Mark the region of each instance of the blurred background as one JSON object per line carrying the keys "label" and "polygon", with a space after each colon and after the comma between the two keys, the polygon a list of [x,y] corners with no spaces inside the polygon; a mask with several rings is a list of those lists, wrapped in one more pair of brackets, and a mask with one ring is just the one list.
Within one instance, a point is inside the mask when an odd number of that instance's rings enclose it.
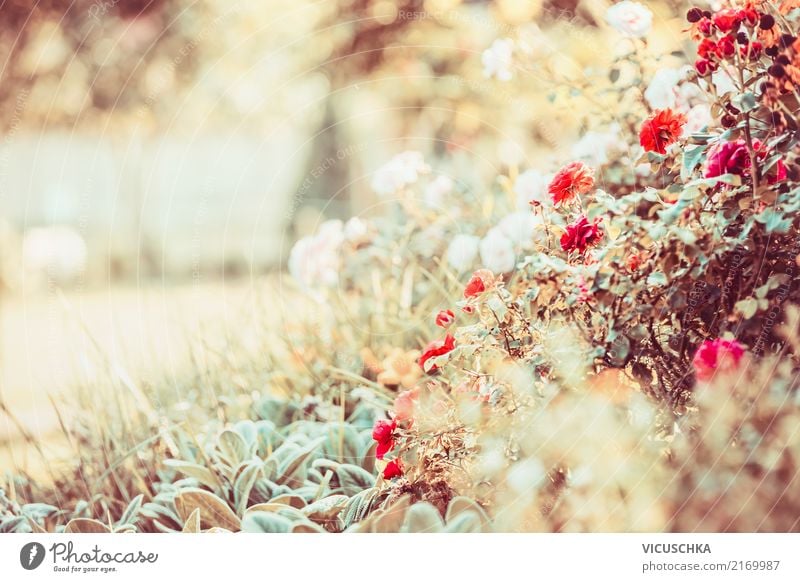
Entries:
{"label": "blurred background", "polygon": [[[589,115],[555,93],[578,91],[626,48],[603,21],[607,0],[270,0],[264,3],[241,0],[6,0],[0,6],[0,467],[27,461],[24,443],[27,434],[47,435],[60,422],[51,400],[67,396],[69,387],[93,377],[92,359],[99,357],[126,379],[178,373],[192,363],[188,339],[200,334],[235,334],[275,289],[272,283],[296,238],[313,230],[321,220],[369,212],[376,199],[369,186],[372,173],[394,154],[410,149],[422,151],[437,171],[455,176],[469,188],[489,187],[507,168],[545,167],[590,128]],[[511,83],[485,77],[482,54],[499,37],[523,38],[540,70],[519,70]],[[682,3],[647,2],[656,15],[650,43],[656,53],[676,49],[682,23]]]}

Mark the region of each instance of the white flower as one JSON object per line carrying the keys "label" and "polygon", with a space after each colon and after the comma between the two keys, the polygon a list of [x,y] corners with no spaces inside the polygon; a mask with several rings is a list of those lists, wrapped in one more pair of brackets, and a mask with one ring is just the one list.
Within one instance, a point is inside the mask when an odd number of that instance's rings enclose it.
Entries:
{"label": "white flower", "polygon": [[673,108],[686,112],[691,108],[691,102],[702,98],[702,92],[695,84],[684,83],[691,68],[687,66],[679,68],[661,68],[654,75],[644,94],[645,98],[653,109]]}
{"label": "white flower", "polygon": [[367,222],[366,222],[358,217],[352,217],[345,223],[344,230],[344,237],[348,242],[356,244],[363,242],[368,238],[369,228]]}
{"label": "white flower", "polygon": [[453,180],[447,176],[441,175],[435,178],[432,182],[427,185],[424,192],[424,203],[429,208],[441,208],[445,203],[445,198],[453,191]]}
{"label": "white flower", "polygon": [[302,238],[296,242],[291,251],[288,263],[289,272],[303,287],[310,289],[335,286],[338,282],[338,274],[341,264],[340,247],[344,239],[343,226],[341,220],[330,220],[323,223],[316,234]]}
{"label": "white flower", "polygon": [[458,234],[452,240],[447,251],[447,258],[448,264],[458,272],[464,272],[470,270],[478,253],[480,239],[476,236],[462,234]]}
{"label": "white flower", "polygon": [[506,479],[510,487],[518,494],[523,494],[528,493],[537,488],[544,482],[547,476],[547,472],[543,464],[537,458],[528,458],[514,464],[509,470],[506,476]]}
{"label": "white flower", "polygon": [[496,39],[490,47],[484,51],[482,55],[483,73],[488,78],[496,78],[502,81],[510,81],[513,75],[511,70],[513,65],[512,60],[514,48],[514,43],[511,39],[505,38],[503,39]]}
{"label": "white flower", "polygon": [[678,86],[684,78],[684,70],[676,68],[661,68],[653,76],[647,88],[644,93],[644,97],[652,108],[657,109],[675,108],[678,90]]}
{"label": "white flower", "polygon": [[597,167],[608,163],[610,153],[617,153],[624,152],[627,147],[627,145],[621,136],[621,127],[616,123],[611,125],[607,131],[589,131],[584,134],[579,141],[575,143],[571,149],[571,154],[574,159],[582,161],[591,166]]}
{"label": "white flower", "polygon": [[416,151],[406,151],[395,156],[375,172],[371,184],[374,191],[381,196],[390,196],[405,187],[416,182],[421,174],[427,174],[430,170],[429,166],[425,163],[423,155]]}
{"label": "white flower", "polygon": [[480,256],[484,267],[495,273],[506,273],[512,271],[516,265],[516,257],[512,241],[497,228],[492,228],[480,242]]}
{"label": "white flower", "polygon": [[518,209],[523,210],[530,207],[530,203],[533,201],[546,206],[552,205],[552,200],[548,192],[548,186],[552,177],[544,174],[534,169],[529,169],[518,176],[514,184],[513,188],[517,198],[517,205]]}
{"label": "white flower", "polygon": [[628,0],[624,0],[615,4],[608,8],[606,12],[606,19],[609,24],[624,36],[636,38],[641,38],[645,36],[649,33],[652,26],[652,20],[653,14],[649,9],[640,3]]}
{"label": "white flower", "polygon": [[500,232],[517,245],[524,245],[530,243],[534,236],[536,226],[541,223],[541,218],[533,213],[530,209],[527,209],[510,214],[503,218],[498,225]]}
{"label": "white flower", "polygon": [[694,133],[697,133],[701,131],[713,121],[709,104],[702,103],[692,107],[687,114],[687,122],[683,129],[683,137],[687,137]]}

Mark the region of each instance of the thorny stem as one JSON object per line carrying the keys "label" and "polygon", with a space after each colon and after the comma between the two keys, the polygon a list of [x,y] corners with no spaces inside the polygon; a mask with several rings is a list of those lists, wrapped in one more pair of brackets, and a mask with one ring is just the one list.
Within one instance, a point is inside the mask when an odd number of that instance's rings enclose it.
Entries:
{"label": "thorny stem", "polygon": [[[745,125],[744,128],[745,140],[748,151],[750,161],[753,197],[756,197],[759,185],[759,171],[757,163],[756,154],[754,149],[751,128],[751,119],[750,112],[746,111],[744,118]],[[737,54],[736,62],[740,85],[740,89],[743,94],[746,90],[744,76],[744,67]]]}

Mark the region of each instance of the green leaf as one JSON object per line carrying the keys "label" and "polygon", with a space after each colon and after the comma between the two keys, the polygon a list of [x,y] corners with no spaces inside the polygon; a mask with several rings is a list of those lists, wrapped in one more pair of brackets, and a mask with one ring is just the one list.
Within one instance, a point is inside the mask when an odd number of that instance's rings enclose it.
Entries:
{"label": "green leaf", "polygon": [[687,181],[692,174],[695,168],[701,163],[706,147],[701,145],[693,147],[688,147],[683,150],[683,157],[681,169],[681,178],[684,182]]}
{"label": "green leaf", "polygon": [[666,276],[663,272],[659,271],[655,271],[650,274],[647,278],[647,284],[650,286],[665,286],[668,281]]}
{"label": "green leaf", "polygon": [[252,533],[288,533],[292,527],[292,522],[287,518],[272,512],[255,511],[247,513],[242,522],[242,531]]}

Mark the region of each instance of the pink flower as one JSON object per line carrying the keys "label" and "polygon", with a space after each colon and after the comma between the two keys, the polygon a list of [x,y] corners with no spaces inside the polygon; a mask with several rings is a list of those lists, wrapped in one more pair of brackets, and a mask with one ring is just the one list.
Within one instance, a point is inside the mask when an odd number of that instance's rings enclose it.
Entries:
{"label": "pink flower", "polygon": [[744,356],[745,350],[744,346],[735,340],[718,339],[712,340],[705,340],[700,346],[693,357],[693,364],[698,380],[705,381],[711,380],[716,372],[725,373],[735,370]]}
{"label": "pink flower", "polygon": [[581,162],[577,161],[565,166],[558,171],[548,186],[548,192],[552,195],[555,206],[563,202],[569,202],[579,195],[588,193],[594,186],[594,170],[588,167]]}
{"label": "pink flower", "polygon": [[382,459],[394,446],[394,431],[397,425],[396,421],[383,420],[381,419],[376,421],[373,428],[372,437],[378,444],[376,451],[376,459]]}
{"label": "pink flower", "polygon": [[383,478],[387,480],[402,476],[403,472],[402,462],[398,459],[394,459],[387,464],[383,471]]}
{"label": "pink flower", "polygon": [[414,414],[416,403],[418,396],[418,390],[407,390],[400,393],[396,398],[394,402],[395,421],[401,423],[412,420]]}
{"label": "pink flower", "polygon": [[576,250],[582,253],[591,247],[599,243],[603,236],[603,232],[599,227],[600,219],[596,219],[590,223],[585,215],[580,215],[574,222],[567,226],[566,232],[561,237],[560,242],[563,250],[569,252]]}
{"label": "pink flower", "polygon": [[750,161],[745,139],[740,139],[735,141],[718,141],[709,149],[704,172],[704,177],[709,178],[717,177],[726,174],[730,174],[745,175],[749,170]]}
{"label": "pink flower", "polygon": [[419,360],[419,364],[422,370],[431,373],[435,372],[438,368],[434,365],[427,371],[425,365],[429,359],[443,355],[448,353],[455,348],[455,340],[453,336],[449,334],[442,340],[434,340],[427,345]]}
{"label": "pink flower", "polygon": [[443,310],[438,313],[435,319],[435,322],[437,326],[445,329],[449,327],[453,324],[455,320],[455,316],[453,311],[448,309],[449,310]]}

